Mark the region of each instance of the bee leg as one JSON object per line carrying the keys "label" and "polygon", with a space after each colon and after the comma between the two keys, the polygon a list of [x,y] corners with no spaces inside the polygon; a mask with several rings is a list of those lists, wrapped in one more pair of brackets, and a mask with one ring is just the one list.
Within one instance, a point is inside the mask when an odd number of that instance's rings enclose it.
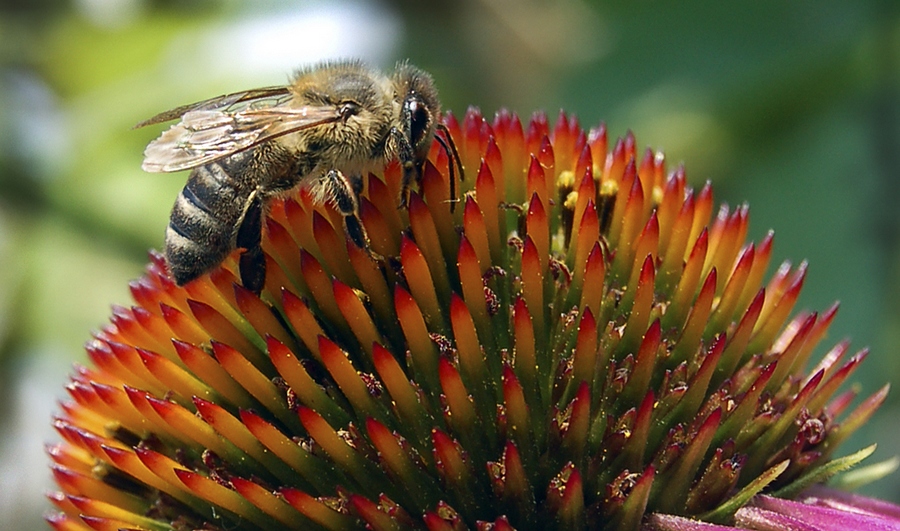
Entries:
{"label": "bee leg", "polygon": [[239,270],[242,284],[256,294],[260,293],[264,285],[266,273],[266,266],[265,257],[261,248],[262,218],[263,211],[262,203],[255,192],[249,199],[237,231],[236,242],[237,247],[244,248],[239,260]]}
{"label": "bee leg", "polygon": [[324,184],[329,192],[327,196],[331,198],[335,206],[344,217],[344,227],[347,235],[357,247],[369,251],[369,240],[359,217],[358,208],[358,196],[362,188],[362,177],[358,175],[347,178],[339,170],[331,170],[325,176]]}
{"label": "bee leg", "polygon": [[400,208],[406,207],[408,203],[410,186],[414,180],[418,183],[422,169],[416,164],[415,155],[413,148],[409,141],[400,130],[396,128],[392,128],[389,134],[394,140],[396,146],[398,159],[400,163],[402,175],[401,182],[401,187]]}

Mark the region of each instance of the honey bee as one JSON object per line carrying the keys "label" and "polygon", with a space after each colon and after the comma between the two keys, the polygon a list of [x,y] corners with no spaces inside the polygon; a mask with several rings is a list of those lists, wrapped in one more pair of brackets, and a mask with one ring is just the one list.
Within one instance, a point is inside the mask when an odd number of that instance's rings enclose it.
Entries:
{"label": "honey bee", "polygon": [[[388,76],[357,61],[324,62],[298,71],[289,85],[255,89],[216,97],[160,113],[135,127],[181,119],[146,147],[142,168],[150,173],[192,170],[174,205],[166,232],[165,255],[170,273],[178,285],[184,285],[219,265],[234,249],[242,249],[238,268],[243,285],[259,294],[265,281],[265,258],[261,249],[262,221],[269,201],[300,186],[310,186],[319,201],[331,201],[344,217],[344,229],[351,242],[368,251],[368,240],[358,214],[358,196],[363,187],[362,176],[390,160],[399,159],[402,173],[401,206],[405,204],[411,182],[418,180],[432,142],[436,138],[450,159],[451,198],[455,198],[454,163],[462,178],[462,163],[446,129],[439,121],[441,107],[431,75],[403,61]],[[434,133],[438,128],[444,132],[445,139]]]}

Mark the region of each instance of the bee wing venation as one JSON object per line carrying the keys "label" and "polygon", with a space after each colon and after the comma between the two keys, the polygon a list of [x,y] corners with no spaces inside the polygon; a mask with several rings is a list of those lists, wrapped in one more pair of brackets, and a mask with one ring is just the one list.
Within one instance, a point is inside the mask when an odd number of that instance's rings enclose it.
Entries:
{"label": "bee wing venation", "polygon": [[283,104],[285,100],[290,98],[290,89],[286,86],[273,86],[223,95],[181,106],[165,111],[135,125],[134,129],[178,119],[190,111],[215,110],[228,110],[235,111],[234,106],[243,106],[256,108],[277,106]]}
{"label": "bee wing venation", "polygon": [[147,172],[174,172],[197,167],[250,148],[282,135],[336,121],[341,119],[339,109],[333,106],[308,106],[299,108],[277,107],[256,109],[251,108],[233,113],[219,110],[191,110],[181,115],[181,121],[164,132],[145,149],[142,167]]}

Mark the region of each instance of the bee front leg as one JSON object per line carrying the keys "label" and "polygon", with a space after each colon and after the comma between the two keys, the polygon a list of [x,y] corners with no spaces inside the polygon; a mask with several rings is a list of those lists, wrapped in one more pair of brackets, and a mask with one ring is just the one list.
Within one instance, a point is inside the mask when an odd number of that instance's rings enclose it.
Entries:
{"label": "bee front leg", "polygon": [[402,175],[401,180],[401,188],[400,207],[406,207],[408,203],[410,187],[413,181],[419,182],[421,169],[417,164],[415,154],[412,146],[409,141],[400,130],[396,128],[392,128],[389,133],[396,150],[398,160],[400,163]]}
{"label": "bee front leg", "polygon": [[369,251],[369,240],[359,217],[358,198],[362,188],[362,177],[357,175],[346,178],[342,172],[336,170],[330,170],[324,177],[323,184],[326,188],[326,196],[330,198],[338,210],[344,217],[344,227],[347,235],[357,247]]}
{"label": "bee front leg", "polygon": [[239,269],[242,285],[259,295],[264,285],[266,274],[266,262],[261,246],[262,222],[263,209],[261,200],[255,192],[249,199],[245,207],[244,214],[239,224],[236,237],[236,246],[245,250],[240,254]]}

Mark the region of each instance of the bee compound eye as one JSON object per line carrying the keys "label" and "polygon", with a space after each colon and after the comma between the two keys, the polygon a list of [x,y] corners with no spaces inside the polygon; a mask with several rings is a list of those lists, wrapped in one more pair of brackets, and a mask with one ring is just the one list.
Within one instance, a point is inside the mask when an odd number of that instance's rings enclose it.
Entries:
{"label": "bee compound eye", "polygon": [[408,108],[410,116],[410,136],[413,143],[416,144],[425,136],[427,128],[429,124],[429,114],[427,108],[418,101],[414,100],[409,102]]}
{"label": "bee compound eye", "polygon": [[341,103],[340,112],[341,120],[345,121],[360,112],[360,107],[357,103],[350,101]]}

